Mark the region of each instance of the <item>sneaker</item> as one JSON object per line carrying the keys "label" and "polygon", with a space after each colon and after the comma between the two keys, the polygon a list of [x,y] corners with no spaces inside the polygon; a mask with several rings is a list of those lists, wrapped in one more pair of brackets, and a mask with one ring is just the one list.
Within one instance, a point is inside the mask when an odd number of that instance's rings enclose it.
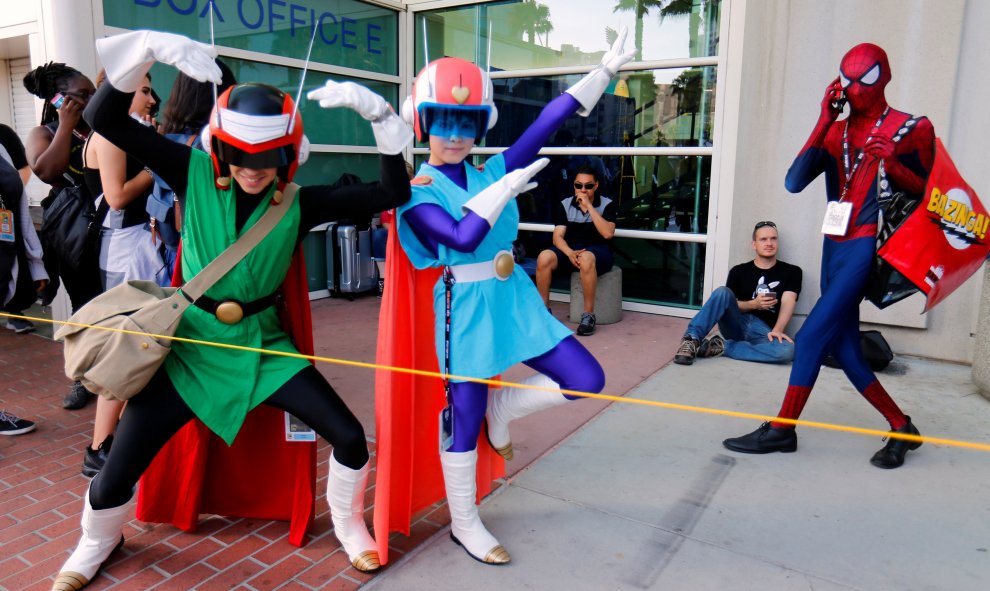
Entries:
{"label": "sneaker", "polygon": [[686,334],[682,339],[681,343],[674,357],[674,363],[682,365],[689,365],[693,364],[695,358],[700,344],[700,341]]}
{"label": "sneaker", "polygon": [[583,313],[581,317],[581,321],[576,331],[578,336],[590,336],[595,332],[596,318],[593,313]]}
{"label": "sneaker", "polygon": [[37,330],[36,329],[35,325],[29,321],[18,318],[7,318],[6,328],[13,331],[18,334],[23,334]]}
{"label": "sneaker", "polygon": [[724,344],[724,339],[719,335],[715,335],[710,338],[704,340],[700,345],[697,352],[697,356],[702,358],[711,357],[717,357],[723,355],[725,349]]}
{"label": "sneaker", "polygon": [[95,477],[102,469],[110,452],[114,437],[110,435],[102,442],[96,450],[88,446],[84,453],[84,458],[82,470],[82,474],[89,478]]}
{"label": "sneaker", "polygon": [[87,390],[79,381],[75,381],[70,391],[65,397],[62,402],[62,408],[70,410],[77,410],[83,408],[95,395]]}
{"label": "sneaker", "polygon": [[377,297],[382,298],[384,293],[384,278],[379,278],[377,282]]}
{"label": "sneaker", "polygon": [[7,435],[9,436],[27,433],[35,429],[35,423],[18,417],[0,409],[0,435]]}

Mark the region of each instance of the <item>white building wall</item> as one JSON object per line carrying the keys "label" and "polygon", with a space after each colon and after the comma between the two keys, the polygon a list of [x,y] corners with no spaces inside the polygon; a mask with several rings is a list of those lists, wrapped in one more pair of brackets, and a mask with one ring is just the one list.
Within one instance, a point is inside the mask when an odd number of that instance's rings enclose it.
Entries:
{"label": "white building wall", "polygon": [[[802,321],[820,294],[818,283],[821,254],[820,224],[824,213],[824,178],[820,178],[798,195],[789,195],[782,184],[788,167],[805,142],[816,121],[825,87],[837,76],[839,62],[846,51],[860,42],[873,42],[887,50],[893,77],[886,94],[891,106],[915,114],[928,115],[963,174],[984,201],[990,199],[988,172],[979,160],[985,149],[979,143],[980,130],[988,129],[984,108],[977,103],[990,89],[980,65],[986,63],[988,43],[980,34],[990,23],[988,3],[959,0],[926,1],[876,0],[866,3],[855,0],[792,0],[771,2],[734,0],[732,15],[745,18],[741,59],[730,58],[742,69],[735,164],[732,182],[719,199],[732,201],[731,222],[720,224],[719,242],[728,240],[731,264],[751,257],[750,239],[753,222],[769,218],[781,225],[781,258],[804,268],[805,280],[792,330]],[[921,299],[912,299],[881,313],[864,305],[864,319],[887,323],[879,327],[897,352],[971,363],[982,274],[978,274],[926,316],[920,316]]]}

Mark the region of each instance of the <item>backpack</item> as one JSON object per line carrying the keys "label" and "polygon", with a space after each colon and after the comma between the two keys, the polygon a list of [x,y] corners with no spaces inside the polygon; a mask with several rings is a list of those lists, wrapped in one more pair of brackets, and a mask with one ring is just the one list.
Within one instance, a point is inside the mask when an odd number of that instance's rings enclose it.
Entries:
{"label": "backpack", "polygon": [[[894,355],[888,343],[879,331],[875,330],[860,331],[860,338],[863,355],[868,365],[873,372],[880,371],[886,368],[893,359]],[[832,355],[827,355],[823,361],[824,366],[835,368],[841,368],[837,361]]]}
{"label": "backpack", "polygon": [[[175,251],[178,247],[180,237],[179,233],[180,225],[177,221],[182,216],[177,216],[177,198],[174,192],[164,180],[153,172],[154,183],[152,191],[147,200],[146,210],[152,221],[152,226],[168,249]],[[195,149],[200,149],[202,144],[198,134],[165,134],[167,138],[179,143],[183,143]]]}

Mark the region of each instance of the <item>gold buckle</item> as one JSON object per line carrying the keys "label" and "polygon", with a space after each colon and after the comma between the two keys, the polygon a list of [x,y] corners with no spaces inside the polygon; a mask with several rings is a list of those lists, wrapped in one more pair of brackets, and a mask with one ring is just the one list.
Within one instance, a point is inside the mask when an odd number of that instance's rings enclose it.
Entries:
{"label": "gold buckle", "polygon": [[515,262],[511,252],[503,250],[497,253],[493,261],[494,270],[496,278],[503,281],[508,279],[512,275],[515,264]]}
{"label": "gold buckle", "polygon": [[216,318],[223,323],[230,325],[236,324],[241,321],[244,315],[242,306],[239,302],[231,300],[227,300],[218,304],[215,313]]}

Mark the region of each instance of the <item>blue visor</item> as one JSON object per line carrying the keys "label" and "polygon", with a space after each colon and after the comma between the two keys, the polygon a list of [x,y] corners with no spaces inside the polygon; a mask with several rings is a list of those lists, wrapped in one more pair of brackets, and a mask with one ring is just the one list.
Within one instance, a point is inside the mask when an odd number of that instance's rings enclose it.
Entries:
{"label": "blue visor", "polygon": [[447,138],[452,137],[473,138],[479,141],[486,133],[490,110],[486,107],[445,107],[423,107],[420,112],[422,129],[426,130],[428,135]]}

